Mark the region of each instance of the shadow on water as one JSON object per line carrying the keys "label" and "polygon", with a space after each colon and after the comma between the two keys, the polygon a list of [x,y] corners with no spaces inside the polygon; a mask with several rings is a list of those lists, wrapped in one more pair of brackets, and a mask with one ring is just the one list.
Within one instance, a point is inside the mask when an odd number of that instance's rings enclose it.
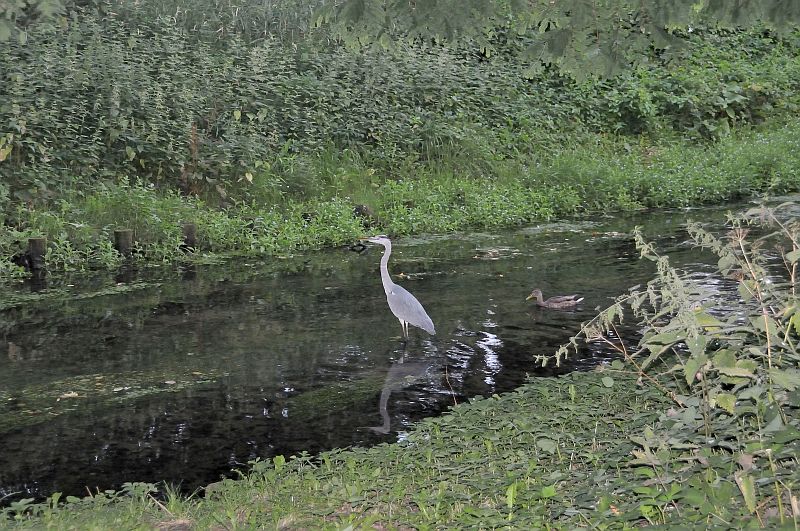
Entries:
{"label": "shadow on water", "polygon": [[[372,247],[359,254],[345,248],[306,255],[227,265],[189,267],[176,272],[121,271],[117,278],[100,277],[50,281],[0,296],[11,301],[0,314],[0,503],[59,492],[78,496],[95,489],[118,488],[127,481],[170,482],[189,492],[258,458],[397,440],[419,419],[440,413],[475,396],[510,391],[530,377],[591,368],[613,355],[595,346],[559,369],[535,367],[533,355],[551,353],[612,298],[653,276],[652,263],[640,261],[630,235],[634,225],[643,223],[676,265],[695,271],[709,270],[709,258],[691,250],[681,226],[691,217],[718,223],[725,215],[721,209],[539,225],[501,233],[473,233],[398,239],[389,266],[395,279],[419,298],[436,324],[436,337],[414,328],[407,346],[400,341],[401,327],[386,305],[377,269],[382,249]],[[586,300],[572,312],[543,309],[524,299],[534,286],[548,295],[580,293]]]}

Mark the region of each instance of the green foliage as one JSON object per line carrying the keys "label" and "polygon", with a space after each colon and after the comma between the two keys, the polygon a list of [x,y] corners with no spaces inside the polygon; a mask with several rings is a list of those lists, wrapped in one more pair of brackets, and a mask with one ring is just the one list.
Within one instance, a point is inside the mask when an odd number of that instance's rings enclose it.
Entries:
{"label": "green foliage", "polygon": [[[714,236],[698,223],[689,224],[688,231],[695,243],[718,256],[718,272],[714,278],[687,278],[638,233],[634,236],[643,258],[655,261],[658,276],[644,287],[634,288],[582,328],[577,337],[612,345],[641,380],[669,397],[675,403],[656,426],[631,439],[638,446],[630,463],[642,476],[657,479],[649,489],[636,489],[643,514],[650,524],[667,524],[672,521],[666,510],[670,506],[691,522],[715,518],[726,520],[746,518],[763,525],[768,517],[784,525],[791,521],[790,503],[797,486],[797,445],[800,440],[797,392],[800,387],[800,342],[797,293],[800,232],[796,203],[784,203],[773,208],[760,207],[730,218],[730,230],[724,238]],[[642,336],[635,348],[619,338],[617,324],[626,312],[635,316],[642,328]],[[553,357],[557,364],[578,342],[574,337],[570,345],[563,346]],[[724,284],[739,286],[733,298]]]}
{"label": "green foliage", "polygon": [[[792,123],[800,102],[800,44],[796,33],[777,35],[764,30],[725,32],[702,29],[675,35],[685,46],[667,57],[654,50],[645,62],[611,80],[577,82],[548,69],[534,74],[519,54],[531,44],[526,36],[502,28],[492,35],[492,53],[473,45],[448,46],[417,40],[395,45],[388,50],[346,47],[295,36],[304,31],[293,1],[242,5],[238,12],[217,0],[193,5],[119,2],[72,5],[61,26],[31,25],[27,42],[8,41],[0,50],[0,217],[10,230],[0,234],[0,251],[5,258],[23,252],[26,237],[48,235],[53,268],[111,267],[119,258],[109,245],[110,232],[127,224],[137,232],[138,256],[160,262],[182,258],[180,224],[202,211],[198,227],[202,251],[272,253],[341,242],[362,231],[348,211],[355,204],[370,204],[387,232],[444,231],[467,226],[500,227],[587,211],[685,205],[724,200],[766,190],[776,193],[797,189],[797,129]],[[748,133],[747,128],[779,116],[791,124],[769,133]],[[303,219],[315,211],[337,219],[325,227]],[[17,276],[19,269],[4,262],[0,276]],[[142,180],[136,187],[125,187],[123,175]],[[691,146],[682,139],[707,141],[707,148]]]}
{"label": "green foliage", "polygon": [[26,28],[30,25],[36,23],[47,22],[63,12],[65,3],[60,0],[13,0],[0,3],[0,43],[4,43],[14,36],[23,45],[27,40]]}
{"label": "green foliage", "polygon": [[578,79],[593,75],[612,77],[631,64],[641,63],[653,48],[666,49],[681,46],[674,34],[675,29],[701,26],[739,28],[764,24],[780,32],[792,31],[800,19],[800,9],[794,3],[781,0],[765,0],[761,2],[731,2],[682,0],[666,2],[643,2],[639,0],[605,0],[601,5],[589,0],[554,1],[544,0],[533,1],[435,0],[410,4],[402,0],[347,0],[325,5],[318,11],[317,24],[332,28],[333,32],[351,46],[356,47],[375,42],[387,47],[395,40],[407,39],[456,41],[465,40],[489,53],[493,50],[497,31],[525,35],[528,44],[524,55],[531,63],[531,71],[554,65]]}
{"label": "green foliage", "polygon": [[[512,159],[521,164],[591,133],[662,136],[680,135],[714,141],[727,136],[734,126],[758,123],[771,116],[797,114],[800,89],[800,43],[794,34],[778,37],[763,31],[724,33],[700,30],[680,36],[684,49],[666,58],[653,52],[646,63],[611,80],[577,82],[547,70],[534,75],[517,53],[527,45],[524,37],[509,34],[497,38],[496,53],[486,57],[473,46],[452,47],[414,42],[395,46],[389,50],[365,49],[354,50],[309,39],[291,42],[272,37],[247,39],[235,31],[217,42],[186,30],[188,20],[156,15],[160,8],[147,2],[138,10],[123,2],[129,17],[106,16],[100,11],[74,9],[62,27],[34,26],[25,45],[12,40],[0,49],[0,125],[3,193],[15,202],[48,201],[65,189],[86,188],[125,173],[220,204],[258,177],[261,190],[250,199],[274,201],[287,194],[311,197],[328,174],[314,175],[316,160],[340,158],[361,161],[387,176],[411,164],[459,160],[470,172],[490,171]],[[180,10],[181,17],[199,17],[199,10]]]}
{"label": "green foliage", "polygon": [[[698,205],[710,201],[717,202],[761,192],[777,194],[800,189],[796,167],[800,166],[800,131],[797,125],[775,126],[763,131],[738,132],[708,147],[680,142],[632,146],[625,140],[595,137],[596,144],[562,148],[546,158],[532,159],[520,152],[519,161],[495,160],[493,138],[477,131],[465,139],[485,160],[443,150],[438,160],[395,166],[391,178],[370,165],[382,165],[382,160],[360,156],[358,152],[327,149],[314,159],[286,153],[261,163],[258,170],[228,188],[229,207],[222,210],[198,198],[140,183],[104,181],[92,190],[76,189],[47,204],[18,205],[7,215],[7,230],[0,233],[0,278],[16,278],[26,274],[9,259],[24,252],[28,237],[47,236],[49,271],[115,267],[122,259],[112,247],[114,229],[132,228],[138,247],[133,259],[149,263],[206,260],[224,254],[272,255],[352,242],[368,229],[352,212],[356,204],[367,204],[374,212],[371,229],[396,234],[507,227],[590,212]],[[182,249],[182,226],[189,221],[197,226],[198,249],[191,254]]]}
{"label": "green foliage", "polygon": [[65,196],[59,201],[57,208],[43,209],[19,207],[13,216],[15,224],[14,231],[9,239],[0,238],[0,242],[8,243],[11,238],[20,243],[30,237],[43,236],[48,239],[48,267],[54,270],[84,270],[88,268],[107,268],[119,265],[121,258],[112,246],[114,229],[128,228],[134,231],[139,253],[156,262],[174,260],[182,242],[181,221],[192,219],[196,214],[196,201],[181,198],[176,194],[157,194],[152,187],[124,182],[114,185],[101,185],[92,193],[75,192]]}

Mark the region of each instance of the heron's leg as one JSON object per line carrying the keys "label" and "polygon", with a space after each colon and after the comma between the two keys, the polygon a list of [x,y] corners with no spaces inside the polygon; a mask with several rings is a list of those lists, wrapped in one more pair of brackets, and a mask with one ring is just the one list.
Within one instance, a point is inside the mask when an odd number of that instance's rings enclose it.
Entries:
{"label": "heron's leg", "polygon": [[401,326],[403,334],[403,338],[406,339],[408,338],[408,323],[400,319]]}

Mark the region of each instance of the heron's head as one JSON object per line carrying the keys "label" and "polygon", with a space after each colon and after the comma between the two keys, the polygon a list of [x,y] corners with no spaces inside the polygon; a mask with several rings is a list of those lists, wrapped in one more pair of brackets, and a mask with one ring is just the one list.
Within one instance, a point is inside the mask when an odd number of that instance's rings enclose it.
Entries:
{"label": "heron's head", "polygon": [[385,235],[377,235],[371,237],[361,238],[362,240],[367,241],[373,243],[380,244],[384,246],[390,245],[391,243],[390,239]]}
{"label": "heron's head", "polygon": [[537,288],[532,291],[526,298],[526,300],[537,299],[537,300],[542,298],[542,292],[541,290]]}

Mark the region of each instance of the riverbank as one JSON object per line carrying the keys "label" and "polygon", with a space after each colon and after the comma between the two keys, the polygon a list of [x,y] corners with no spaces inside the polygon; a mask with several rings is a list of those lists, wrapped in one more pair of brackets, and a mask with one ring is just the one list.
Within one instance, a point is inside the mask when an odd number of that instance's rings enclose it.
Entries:
{"label": "riverbank", "polygon": [[[141,265],[213,260],[222,255],[272,256],[349,243],[367,231],[398,235],[480,228],[497,228],[588,213],[717,203],[756,194],[779,194],[798,189],[800,42],[797,32],[779,33],[759,27],[734,31],[698,27],[672,33],[681,45],[670,50],[648,49],[646,58],[611,79],[574,79],[551,67],[534,72],[522,51],[530,44],[525,35],[499,34],[491,55],[473,43],[409,43],[388,49],[351,49],[317,32],[282,33],[303,18],[295,8],[281,7],[282,25],[270,18],[262,29],[277,38],[250,40],[247,29],[236,26],[220,40],[161,12],[161,2],[119,7],[116,15],[78,7],[61,25],[29,27],[25,41],[10,40],[0,51],[0,70],[7,73],[0,89],[0,124],[0,207],[0,281],[26,277],[39,249],[47,249],[46,272],[113,270],[129,258]],[[217,5],[194,15],[216,19],[230,14]]]}
{"label": "riverbank", "polygon": [[[10,280],[30,274],[22,268],[29,238],[47,238],[46,270],[50,273],[116,268],[125,261],[115,246],[115,230],[128,229],[133,233],[132,256],[126,259],[145,265],[216,260],[237,255],[271,256],[352,243],[366,232],[400,235],[482,228],[499,228],[590,213],[665,207],[694,206],[762,194],[776,195],[800,189],[800,122],[789,120],[742,129],[717,142],[703,145],[678,139],[631,146],[625,138],[594,135],[585,144],[557,149],[532,159],[497,161],[477,177],[475,168],[461,173],[459,164],[478,164],[478,159],[401,166],[391,178],[377,174],[368,162],[345,152],[316,157],[308,175],[326,176],[328,182],[307,199],[287,193],[283,180],[240,182],[256,200],[242,201],[220,208],[199,198],[165,190],[137,181],[102,182],[91,190],[65,191],[58,200],[37,205],[19,204],[6,215],[7,230],[0,239],[0,279]],[[185,225],[194,227],[192,245],[186,243]]]}
{"label": "riverbank", "polygon": [[403,443],[323,453],[318,459],[302,456],[254,463],[253,472],[240,481],[228,480],[207,487],[203,497],[190,500],[168,495],[157,502],[148,495],[148,485],[130,485],[128,495],[101,495],[74,502],[57,511],[43,506],[37,519],[20,523],[20,527],[47,528],[210,529],[220,525],[230,528],[353,528],[462,527],[470,526],[531,528],[551,524],[619,523],[634,522],[642,518],[632,494],[638,484],[625,469],[631,451],[637,447],[629,438],[658,419],[666,403],[655,391],[637,388],[635,380],[615,370],[533,381],[516,392],[459,406],[443,417],[423,421]]}

